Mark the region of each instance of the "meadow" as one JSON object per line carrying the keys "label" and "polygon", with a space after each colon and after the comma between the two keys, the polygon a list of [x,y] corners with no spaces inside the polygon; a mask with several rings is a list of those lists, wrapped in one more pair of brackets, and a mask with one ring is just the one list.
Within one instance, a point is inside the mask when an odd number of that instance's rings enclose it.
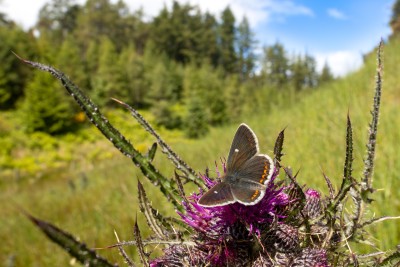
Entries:
{"label": "meadow", "polygon": [[[1,141],[5,150],[8,142],[21,142],[12,159],[3,158],[2,161],[11,161],[13,167],[2,171],[0,186],[0,200],[2,204],[0,211],[0,237],[2,241],[0,248],[0,266],[56,266],[79,265],[62,250],[52,243],[23,216],[19,207],[44,220],[49,221],[75,235],[90,247],[103,247],[115,243],[114,229],[122,240],[132,239],[134,221],[137,215],[143,234],[147,235],[143,218],[137,206],[137,179],[142,182],[155,208],[166,214],[174,215],[174,210],[131,162],[123,156],[93,127],[89,127],[76,136],[69,135],[53,139],[47,136],[35,135],[36,143],[27,139],[32,137],[17,133],[12,136],[2,136]],[[274,103],[269,102],[276,96],[262,95],[258,96],[271,107],[250,113],[240,119],[253,129],[259,138],[261,152],[272,155],[274,142],[279,132],[286,126],[283,165],[292,167],[295,171],[300,170],[297,181],[327,194],[327,188],[322,173],[328,175],[336,188],[340,187],[345,151],[346,117],[348,112],[352,120],[354,133],[354,177],[361,177],[367,132],[375,83],[376,57],[374,52],[366,57],[365,66],[357,72],[291,99],[289,95]],[[378,137],[374,186],[377,190],[372,207],[367,216],[400,215],[400,180],[397,175],[400,171],[400,130],[400,84],[398,76],[400,69],[400,41],[393,39],[384,48],[384,76],[382,105]],[[216,161],[227,155],[231,140],[238,124],[232,124],[212,129],[208,135],[198,140],[186,139],[181,131],[170,131],[159,129],[162,136],[183,159],[198,172],[204,172],[207,166],[214,173]],[[110,120],[142,153],[155,141],[122,109],[113,113],[106,113]],[[387,221],[370,227],[374,242],[380,250],[392,249],[399,243],[400,231],[397,221]],[[173,167],[159,151],[153,164],[169,176],[173,176]],[[116,249],[98,251],[112,262],[124,263]],[[12,114],[3,113],[2,129],[9,127],[10,131],[22,123],[13,121]],[[353,251],[373,252],[375,248],[366,245],[362,247],[350,243]],[[154,118],[145,111],[144,115],[151,123]],[[135,255],[134,248],[126,248],[128,254]],[[187,194],[196,189],[189,188]]]}

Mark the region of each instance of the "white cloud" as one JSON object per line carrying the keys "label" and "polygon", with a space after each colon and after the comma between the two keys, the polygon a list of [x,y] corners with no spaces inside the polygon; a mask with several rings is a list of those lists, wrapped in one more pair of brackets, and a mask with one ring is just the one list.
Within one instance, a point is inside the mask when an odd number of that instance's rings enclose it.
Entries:
{"label": "white cloud", "polygon": [[332,72],[336,76],[343,76],[347,74],[360,68],[363,63],[362,54],[358,51],[354,51],[344,50],[342,51],[337,51],[325,53],[316,53],[315,56],[317,63],[317,70],[321,70],[326,62],[327,62]]}
{"label": "white cloud", "polygon": [[[240,21],[245,14],[250,22],[251,27],[255,27],[259,24],[268,22],[272,16],[286,17],[295,15],[312,16],[315,14],[308,7],[297,4],[292,0],[204,0],[178,0],[180,4],[188,3],[199,6],[202,11],[208,11],[218,17],[225,8],[229,5],[236,18]],[[37,18],[39,9],[49,0],[4,0],[0,6],[1,11],[9,15],[11,19],[15,20],[26,28],[33,26]],[[171,8],[172,4],[172,0],[143,0],[129,1],[125,1],[132,11],[142,8],[147,18],[157,15],[164,6]],[[81,4],[86,0],[75,0]],[[113,3],[118,0],[112,0]]]}
{"label": "white cloud", "polygon": [[346,20],[347,18],[347,16],[342,12],[335,8],[331,8],[327,10],[328,15],[333,18],[341,20]]}
{"label": "white cloud", "polygon": [[33,1],[25,0],[3,0],[0,4],[0,10],[7,15],[7,17],[15,21],[26,29],[27,29],[35,24],[37,19],[39,10],[48,0],[37,0]]}

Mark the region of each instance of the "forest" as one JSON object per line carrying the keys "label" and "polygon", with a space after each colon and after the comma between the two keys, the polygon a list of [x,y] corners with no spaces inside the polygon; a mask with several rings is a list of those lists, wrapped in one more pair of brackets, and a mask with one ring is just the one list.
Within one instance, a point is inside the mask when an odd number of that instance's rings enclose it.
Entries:
{"label": "forest", "polygon": [[37,24],[26,32],[4,15],[0,13],[0,50],[2,61],[0,68],[0,110],[17,110],[16,116],[24,120],[24,132],[43,132],[53,135],[76,131],[82,124],[83,116],[61,90],[55,90],[56,81],[42,73],[33,73],[19,63],[13,52],[27,58],[50,64],[68,74],[78,86],[85,89],[102,108],[116,108],[110,97],[120,99],[136,108],[149,110],[155,116],[157,124],[169,129],[182,129],[188,137],[197,138],[207,133],[209,127],[237,121],[243,113],[248,113],[260,108],[265,108],[279,101],[279,95],[314,89],[333,78],[328,65],[318,74],[315,59],[307,53],[290,56],[281,43],[271,39],[272,45],[262,45],[257,42],[246,17],[236,18],[228,5],[218,16],[202,11],[196,6],[174,2],[170,10],[164,7],[155,18],[148,19],[142,10],[130,11],[124,1],[113,3],[108,0],[89,0],[83,5],[73,4],[72,0],[51,0],[41,8]]}

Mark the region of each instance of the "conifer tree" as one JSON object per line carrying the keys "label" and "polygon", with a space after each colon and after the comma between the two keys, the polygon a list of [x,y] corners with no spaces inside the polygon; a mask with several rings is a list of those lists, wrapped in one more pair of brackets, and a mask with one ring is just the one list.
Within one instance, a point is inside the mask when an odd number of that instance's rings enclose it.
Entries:
{"label": "conifer tree", "polygon": [[186,135],[190,138],[198,138],[205,135],[209,130],[206,113],[203,108],[200,98],[198,97],[196,93],[191,93],[188,101],[187,112],[187,116],[185,122],[185,127]]}
{"label": "conifer tree", "polygon": [[304,61],[302,56],[300,55],[296,55],[298,56],[295,56],[292,62],[290,67],[290,71],[291,73],[290,78],[293,88],[297,91],[302,90],[305,86],[305,79],[307,71],[305,67]]}
{"label": "conifer tree", "polygon": [[220,59],[219,66],[224,69],[226,74],[231,74],[237,72],[237,64],[236,66],[237,55],[235,50],[236,36],[235,18],[229,6],[224,9],[221,15],[221,19],[222,21],[220,25],[220,41],[219,39],[220,47]]}
{"label": "conifer tree", "polygon": [[254,35],[250,28],[249,21],[248,23],[247,17],[243,17],[243,19],[238,27],[238,37],[237,41],[238,51],[238,68],[241,81],[245,81],[250,78],[253,73],[255,65],[256,57],[254,50],[256,42],[254,38]]}
{"label": "conifer tree", "polygon": [[392,29],[392,33],[395,35],[399,33],[400,31],[400,0],[396,0],[392,7],[392,13],[390,21],[390,25]]}
{"label": "conifer tree", "polygon": [[0,69],[0,108],[1,110],[14,108],[17,102],[23,95],[25,86],[31,76],[31,71],[23,65],[15,55],[13,55],[11,51],[15,51],[17,53],[23,53],[24,58],[25,57],[33,58],[33,55],[37,55],[37,51],[36,42],[33,36],[29,33],[27,33],[10,21],[4,25],[0,25],[0,62],[1,60]]}
{"label": "conifer tree", "polygon": [[113,43],[109,38],[104,37],[100,43],[99,52],[99,57],[97,73],[94,76],[91,83],[93,88],[92,93],[93,98],[98,102],[101,106],[107,103],[111,103],[110,98],[112,97],[120,99],[128,98],[123,89],[123,85],[121,71],[117,63],[118,61],[118,55],[115,47]]}
{"label": "conifer tree", "polygon": [[334,77],[329,66],[327,62],[326,61],[323,67],[323,68],[319,77],[319,84],[323,84],[327,82],[331,81],[335,78]]}
{"label": "conifer tree", "polygon": [[77,5],[71,0],[51,0],[44,5],[40,10],[38,20],[35,27],[40,33],[41,38],[46,38],[50,39],[53,44],[60,45],[64,40],[67,36],[71,35],[76,28],[76,20],[78,15],[81,10],[81,6]]}
{"label": "conifer tree", "polygon": [[57,81],[47,73],[41,72],[35,72],[32,80],[27,85],[24,102],[23,102],[21,110],[21,115],[24,121],[25,129],[28,132],[42,131],[51,134],[56,134],[65,132],[71,130],[74,112],[68,100],[69,98],[60,87]]}
{"label": "conifer tree", "polygon": [[[215,17],[209,13],[207,11],[203,18],[203,31],[199,38],[200,38],[199,43],[201,53],[199,62],[201,65],[206,63],[210,64],[215,68],[217,67],[220,59],[220,54],[218,42],[218,24]],[[204,55],[203,58],[201,55]],[[203,59],[207,59],[206,61]]]}
{"label": "conifer tree", "polygon": [[124,101],[129,104],[133,105],[135,107],[141,107],[145,105],[145,101],[148,91],[148,86],[147,81],[145,78],[145,69],[143,59],[143,57],[136,53],[133,45],[131,44],[122,50],[119,56],[118,65],[119,65],[121,80],[121,89],[127,93],[123,93],[128,97]]}
{"label": "conifer tree", "polygon": [[87,88],[89,83],[88,78],[89,78],[86,69],[85,62],[82,56],[82,53],[77,43],[72,35],[68,35],[64,40],[61,46],[58,51],[57,56],[56,63],[58,68],[61,69],[70,76],[79,87],[83,88]]}
{"label": "conifer tree", "polygon": [[288,79],[289,65],[288,60],[285,49],[284,49],[283,45],[278,42],[273,45],[263,48],[262,69],[262,74],[268,83],[277,87],[277,88],[281,88],[288,83]]}
{"label": "conifer tree", "polygon": [[318,82],[318,74],[316,68],[316,61],[311,55],[307,54],[304,57],[304,64],[305,73],[304,82],[304,86],[307,88],[314,88],[317,86]]}

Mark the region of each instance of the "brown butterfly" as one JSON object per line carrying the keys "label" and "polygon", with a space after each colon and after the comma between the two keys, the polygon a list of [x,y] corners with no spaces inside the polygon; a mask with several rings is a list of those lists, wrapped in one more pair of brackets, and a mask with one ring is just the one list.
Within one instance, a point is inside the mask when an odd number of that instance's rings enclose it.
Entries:
{"label": "brown butterfly", "polygon": [[245,124],[241,124],[238,128],[233,140],[229,153],[226,168],[226,174],[222,177],[222,181],[211,188],[199,199],[198,204],[205,207],[211,207],[222,206],[237,202],[246,205],[255,205],[264,197],[267,185],[270,181],[274,171],[274,164],[272,160],[269,156],[262,154],[258,154],[259,150],[257,137],[253,131]]}

